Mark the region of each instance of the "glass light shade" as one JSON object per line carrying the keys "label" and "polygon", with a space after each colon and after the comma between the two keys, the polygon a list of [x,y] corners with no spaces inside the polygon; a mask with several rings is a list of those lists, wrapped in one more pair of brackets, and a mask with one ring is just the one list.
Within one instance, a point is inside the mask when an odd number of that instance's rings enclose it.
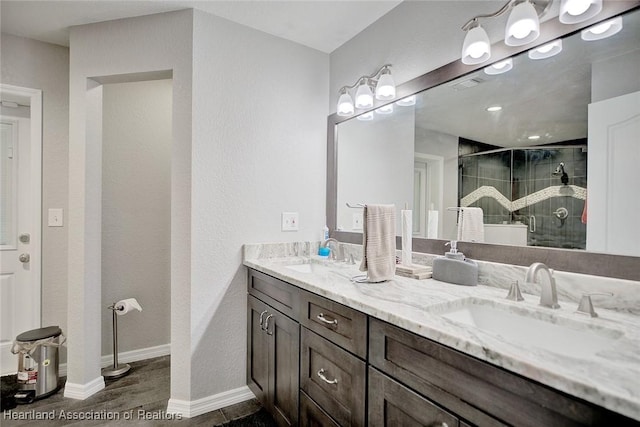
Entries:
{"label": "glass light shade", "polygon": [[559,19],[561,23],[568,24],[573,24],[582,22],[592,18],[602,11],[603,4],[602,0],[562,0],[560,7]]}
{"label": "glass light shade", "polygon": [[622,30],[623,24],[622,17],[617,17],[593,26],[586,29],[581,32],[581,36],[582,40],[588,41],[592,41],[599,40],[612,36]]}
{"label": "glass light shade", "polygon": [[532,42],[537,39],[540,33],[540,28],[538,16],[534,6],[527,0],[515,6],[512,10],[509,16],[505,32],[505,44],[509,46],[521,46]]}
{"label": "glass light shade", "polygon": [[385,105],[376,109],[375,112],[379,114],[389,114],[393,113],[393,104],[389,104]]}
{"label": "glass light shade", "polygon": [[390,100],[396,97],[396,89],[394,81],[390,73],[388,72],[381,75],[376,87],[375,94],[376,99],[381,100]]}
{"label": "glass light shade", "polygon": [[487,33],[482,27],[478,25],[468,30],[463,43],[461,56],[463,64],[472,65],[483,63],[491,57],[490,42]]}
{"label": "glass light shade", "polygon": [[353,114],[355,110],[354,111],[354,106],[353,101],[351,97],[348,93],[345,92],[340,95],[337,106],[337,112],[338,116],[349,116]]}
{"label": "glass light shade", "polygon": [[411,95],[411,96],[406,97],[397,101],[396,102],[397,105],[402,106],[412,106],[416,104],[416,97],[415,95]]}
{"label": "glass light shade", "polygon": [[364,108],[368,108],[373,106],[373,94],[371,89],[369,85],[365,82],[359,85],[356,93],[355,100],[355,107],[360,109]]}
{"label": "glass light shade", "polygon": [[508,72],[513,68],[513,62],[511,58],[501,61],[484,68],[484,72],[489,75],[496,75]]}
{"label": "glass light shade", "polygon": [[358,116],[357,117],[358,120],[363,121],[369,121],[373,120],[374,116],[374,115],[372,111],[365,113]]}
{"label": "glass light shade", "polygon": [[528,53],[528,57],[533,60],[544,59],[549,58],[556,55],[562,51],[562,41],[563,40],[559,39],[530,50]]}

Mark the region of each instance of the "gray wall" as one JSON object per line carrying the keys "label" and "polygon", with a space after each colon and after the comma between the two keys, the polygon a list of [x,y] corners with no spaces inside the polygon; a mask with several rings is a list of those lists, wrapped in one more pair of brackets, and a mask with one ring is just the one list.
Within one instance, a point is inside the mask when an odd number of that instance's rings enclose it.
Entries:
{"label": "gray wall", "polygon": [[[135,311],[118,318],[120,352],[170,344],[170,284],[171,134],[172,80],[158,80],[141,82],[103,85],[102,219],[102,300],[104,306],[124,298],[135,297],[144,309],[142,313]],[[102,309],[102,355],[112,354],[112,316],[110,310]]]}
{"label": "gray wall", "polygon": [[67,327],[67,223],[62,227],[47,227],[47,212],[49,208],[63,208],[66,215],[68,203],[68,149],[69,127],[69,48],[2,33],[0,55],[0,81],[5,84],[38,89],[43,91],[42,190],[42,319],[42,325],[59,325],[66,333]]}

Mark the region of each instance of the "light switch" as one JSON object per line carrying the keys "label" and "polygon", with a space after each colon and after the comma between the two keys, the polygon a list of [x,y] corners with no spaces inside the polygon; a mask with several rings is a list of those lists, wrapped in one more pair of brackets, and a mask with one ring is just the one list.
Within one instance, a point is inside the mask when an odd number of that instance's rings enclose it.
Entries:
{"label": "light switch", "polygon": [[48,209],[48,226],[51,227],[62,227],[63,225],[63,209],[59,208],[52,208]]}
{"label": "light switch", "polygon": [[282,231],[298,231],[298,212],[282,212]]}

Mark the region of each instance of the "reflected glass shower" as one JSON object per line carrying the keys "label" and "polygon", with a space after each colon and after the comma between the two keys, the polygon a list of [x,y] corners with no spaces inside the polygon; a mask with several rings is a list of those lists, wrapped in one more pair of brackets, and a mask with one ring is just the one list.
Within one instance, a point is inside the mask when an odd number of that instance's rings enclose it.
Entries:
{"label": "reflected glass shower", "polygon": [[527,228],[527,245],[562,248],[586,249],[586,214],[585,210],[587,179],[587,145],[564,145],[555,146],[503,149],[459,156],[459,205],[483,208],[485,224],[525,224]]}

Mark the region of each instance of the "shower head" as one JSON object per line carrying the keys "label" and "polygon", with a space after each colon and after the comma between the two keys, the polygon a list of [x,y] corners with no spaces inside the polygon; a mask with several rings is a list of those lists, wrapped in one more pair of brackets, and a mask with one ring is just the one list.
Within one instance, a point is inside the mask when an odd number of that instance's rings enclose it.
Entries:
{"label": "shower head", "polygon": [[565,171],[564,166],[565,166],[564,162],[560,162],[556,169],[552,174],[552,175],[556,176],[561,175],[561,182],[565,185],[567,185],[569,180],[568,175]]}

